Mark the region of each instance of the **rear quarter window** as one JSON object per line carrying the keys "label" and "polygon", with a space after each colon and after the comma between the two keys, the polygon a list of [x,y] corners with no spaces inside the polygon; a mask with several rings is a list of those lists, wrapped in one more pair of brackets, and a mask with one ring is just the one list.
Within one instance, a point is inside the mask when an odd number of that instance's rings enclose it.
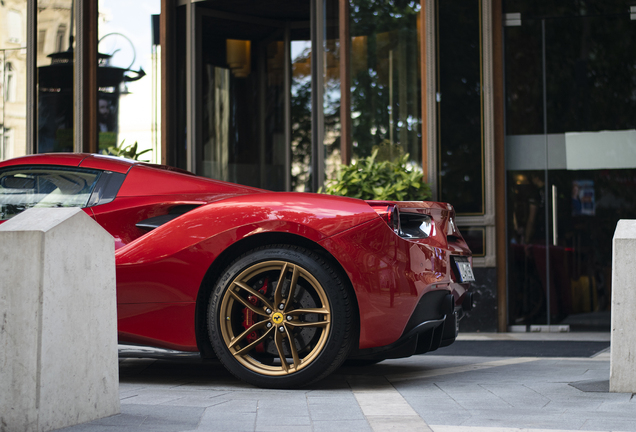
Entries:
{"label": "rear quarter window", "polygon": [[36,167],[26,167],[8,167],[0,170],[0,220],[6,220],[32,207],[86,207],[93,191],[101,174],[101,171],[88,169],[40,166]]}

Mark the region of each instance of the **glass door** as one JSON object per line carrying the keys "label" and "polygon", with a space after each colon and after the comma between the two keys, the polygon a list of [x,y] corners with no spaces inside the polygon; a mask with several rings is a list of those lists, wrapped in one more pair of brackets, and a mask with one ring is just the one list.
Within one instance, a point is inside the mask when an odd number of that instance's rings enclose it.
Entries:
{"label": "glass door", "polygon": [[506,129],[509,325],[569,325],[571,330],[590,330],[609,331],[611,296],[611,250],[613,233],[619,218],[636,218],[636,119],[632,114],[636,108],[636,83],[632,72],[636,66],[636,54],[629,42],[636,37],[636,22],[631,20],[627,6],[617,13],[601,2],[587,2],[587,9],[569,11],[558,1],[549,10],[521,12],[521,19],[505,29],[506,103]]}
{"label": "glass door", "polygon": [[276,3],[248,0],[241,2],[200,1],[178,8],[176,20],[179,27],[186,30],[177,32],[177,83],[186,92],[177,92],[177,144],[174,156],[178,166],[191,169],[202,176],[273,190],[316,191],[323,184],[326,173],[333,176],[340,161],[340,65],[338,0],[282,0]]}
{"label": "glass door", "polygon": [[200,141],[196,143],[197,173],[207,177],[273,190],[285,190],[286,163],[285,108],[286,85],[285,70],[285,49],[286,37],[284,22],[270,19],[260,19],[233,13],[221,13],[201,7],[200,14],[201,47],[197,78],[200,84],[196,94]]}

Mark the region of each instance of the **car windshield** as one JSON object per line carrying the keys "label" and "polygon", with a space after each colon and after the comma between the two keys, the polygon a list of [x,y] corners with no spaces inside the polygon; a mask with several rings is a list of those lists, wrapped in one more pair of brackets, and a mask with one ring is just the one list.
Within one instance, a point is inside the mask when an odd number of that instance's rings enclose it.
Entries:
{"label": "car windshield", "polygon": [[101,172],[96,170],[73,168],[44,167],[11,167],[0,170],[0,220],[6,220],[32,207],[85,207],[98,180]]}

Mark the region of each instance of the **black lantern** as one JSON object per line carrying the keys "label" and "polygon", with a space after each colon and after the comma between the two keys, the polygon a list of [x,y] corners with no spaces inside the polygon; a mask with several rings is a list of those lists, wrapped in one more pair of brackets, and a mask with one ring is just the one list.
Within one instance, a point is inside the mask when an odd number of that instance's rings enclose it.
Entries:
{"label": "black lantern", "polygon": [[[73,152],[73,49],[50,54],[51,65],[38,67],[38,153],[53,152]],[[98,118],[99,146],[100,150],[117,145],[119,100],[124,82],[135,81],[142,78],[146,73],[141,68],[137,71],[111,66],[107,62],[113,55],[98,53],[97,77],[98,89]],[[130,71],[137,76],[127,75]]]}

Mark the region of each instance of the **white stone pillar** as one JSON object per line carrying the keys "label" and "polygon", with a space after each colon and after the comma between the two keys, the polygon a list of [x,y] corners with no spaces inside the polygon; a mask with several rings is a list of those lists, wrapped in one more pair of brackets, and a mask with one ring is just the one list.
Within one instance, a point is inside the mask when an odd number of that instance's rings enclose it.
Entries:
{"label": "white stone pillar", "polygon": [[117,334],[114,248],[113,238],[80,208],[33,208],[0,225],[0,429],[10,431],[45,431],[66,427],[119,413]]}
{"label": "white stone pillar", "polygon": [[620,220],[615,231],[613,242],[612,287],[611,338],[610,390],[612,392],[636,393],[636,333],[634,329],[636,322],[636,220]]}

